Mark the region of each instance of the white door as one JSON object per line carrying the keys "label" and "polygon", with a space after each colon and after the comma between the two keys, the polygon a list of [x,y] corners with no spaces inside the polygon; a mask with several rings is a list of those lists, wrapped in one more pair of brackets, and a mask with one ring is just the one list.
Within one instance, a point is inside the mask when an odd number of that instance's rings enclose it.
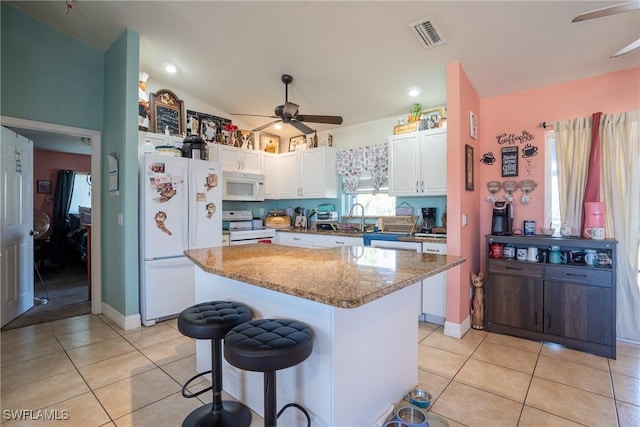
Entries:
{"label": "white door", "polygon": [[1,160],[0,167],[0,185],[2,197],[0,211],[0,245],[1,313],[1,325],[3,326],[33,306],[34,293],[33,246],[33,142],[2,126],[0,145]]}
{"label": "white door", "polygon": [[188,249],[188,194],[188,159],[179,157],[146,154],[143,163],[145,168],[141,172],[141,194],[143,206],[141,224],[141,237],[143,241],[144,255],[145,260],[179,256],[183,256],[183,251]]}

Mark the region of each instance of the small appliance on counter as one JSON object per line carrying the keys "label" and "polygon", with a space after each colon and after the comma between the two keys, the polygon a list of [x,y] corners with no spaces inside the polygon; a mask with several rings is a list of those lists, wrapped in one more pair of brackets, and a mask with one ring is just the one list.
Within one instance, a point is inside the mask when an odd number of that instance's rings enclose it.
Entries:
{"label": "small appliance on counter", "polygon": [[[316,225],[317,230],[331,231],[335,231],[337,228],[336,224],[339,222],[339,215],[337,211],[321,211],[320,209],[322,205],[320,205],[318,211],[316,215],[317,216]],[[334,204],[329,206],[335,209]]]}
{"label": "small appliance on counter", "polygon": [[265,218],[264,223],[265,227],[274,229],[283,228],[287,228],[291,226],[291,216],[287,214],[287,211],[283,209],[273,209]]}
{"label": "small appliance on counter", "polygon": [[513,217],[513,205],[505,201],[495,201],[493,205],[492,223],[491,232],[492,235],[512,235]]}
{"label": "small appliance on counter", "polygon": [[199,159],[202,160],[208,160],[208,147],[202,138],[198,136],[189,136],[184,139],[182,149],[181,148],[182,157]]}
{"label": "small appliance on counter", "polygon": [[587,229],[596,228],[605,228],[605,202],[584,202],[585,213],[584,222],[584,227],[582,231],[582,237],[587,238],[592,238],[586,231]]}
{"label": "small appliance on counter", "polygon": [[422,214],[422,228],[421,233],[433,233],[432,229],[436,226],[437,208],[433,207],[425,208],[421,208]]}

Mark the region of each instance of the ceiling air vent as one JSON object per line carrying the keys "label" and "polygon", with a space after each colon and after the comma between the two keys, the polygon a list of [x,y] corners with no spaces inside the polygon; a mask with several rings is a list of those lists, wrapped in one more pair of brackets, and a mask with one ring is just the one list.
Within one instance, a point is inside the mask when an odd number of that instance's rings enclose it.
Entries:
{"label": "ceiling air vent", "polygon": [[416,36],[424,48],[427,49],[446,43],[446,40],[435,22],[429,17],[428,17],[410,25],[416,34]]}

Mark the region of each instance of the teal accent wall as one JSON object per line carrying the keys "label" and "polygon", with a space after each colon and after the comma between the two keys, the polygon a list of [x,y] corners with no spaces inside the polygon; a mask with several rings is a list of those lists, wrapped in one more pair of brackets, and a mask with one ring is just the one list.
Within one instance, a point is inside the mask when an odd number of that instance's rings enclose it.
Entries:
{"label": "teal accent wall", "polygon": [[32,120],[95,130],[103,130],[103,114],[104,60],[102,52],[86,45],[24,14],[2,1],[1,6],[1,52],[0,71],[1,97],[0,108],[2,115]]}
{"label": "teal accent wall", "polygon": [[[5,116],[102,131],[102,242],[102,300],[125,316],[139,314],[138,219],[137,109],[139,47],[139,35],[127,29],[105,53],[85,45],[2,2],[1,9],[0,113]],[[115,152],[120,160],[119,195],[111,196],[108,191],[108,171],[105,154]],[[118,214],[123,214],[123,226],[118,225]]]}
{"label": "teal accent wall", "polygon": [[[138,125],[137,121],[138,91],[139,34],[126,29],[105,53],[104,117],[103,150],[103,166],[104,176],[102,192],[102,251],[103,301],[126,316],[139,313],[138,196]],[[110,153],[115,153],[119,162],[119,187],[117,195],[108,191],[108,167],[105,155]],[[123,218],[122,226],[117,222],[120,214]]]}

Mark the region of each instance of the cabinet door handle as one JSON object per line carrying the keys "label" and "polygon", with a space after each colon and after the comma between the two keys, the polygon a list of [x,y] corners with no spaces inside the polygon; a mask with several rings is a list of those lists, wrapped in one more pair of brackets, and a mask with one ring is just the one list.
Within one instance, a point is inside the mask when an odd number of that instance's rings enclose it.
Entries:
{"label": "cabinet door handle", "polygon": [[537,325],[538,325],[538,310],[535,311],[535,315],[534,324]]}
{"label": "cabinet door handle", "polygon": [[419,193],[419,181],[416,181],[415,187],[416,191],[416,193]]}
{"label": "cabinet door handle", "polygon": [[298,241],[302,240],[300,239],[302,238],[294,237],[293,240]]}
{"label": "cabinet door handle", "polygon": [[514,270],[519,271],[523,269],[520,267],[516,267],[506,266],[505,269],[508,270]]}
{"label": "cabinet door handle", "polygon": [[424,181],[421,181],[421,191],[423,194],[425,190],[424,189]]}
{"label": "cabinet door handle", "polygon": [[442,252],[440,250],[432,249],[427,249],[423,252],[426,253],[438,253],[438,254]]}
{"label": "cabinet door handle", "polygon": [[338,244],[343,245],[346,243],[343,241],[336,241],[335,243]]}
{"label": "cabinet door handle", "polygon": [[568,276],[575,277],[581,277],[586,278],[587,276],[586,274],[582,274],[568,273],[564,273]]}
{"label": "cabinet door handle", "polygon": [[241,169],[240,165],[240,161],[238,159],[237,162],[237,169],[240,170]]}
{"label": "cabinet door handle", "polygon": [[547,317],[548,317],[548,321],[547,328],[551,328],[551,319],[550,312]]}

